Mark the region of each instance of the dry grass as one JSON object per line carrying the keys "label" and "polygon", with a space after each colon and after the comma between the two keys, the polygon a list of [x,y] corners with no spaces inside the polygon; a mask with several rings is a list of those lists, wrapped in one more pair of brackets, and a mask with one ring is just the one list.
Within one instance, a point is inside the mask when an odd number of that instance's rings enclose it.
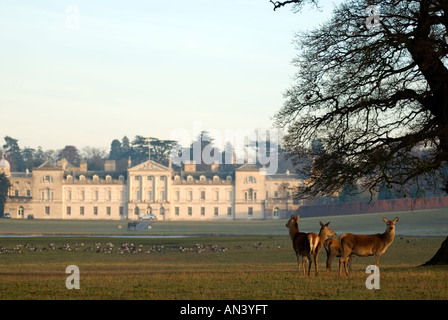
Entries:
{"label": "dry grass", "polygon": [[[0,255],[0,299],[118,299],[123,300],[136,299],[191,300],[253,299],[270,300],[314,299],[448,299],[448,267],[418,267],[436,252],[443,239],[438,237],[416,238],[397,238],[381,260],[380,290],[368,290],[365,286],[367,275],[364,271],[366,266],[373,263],[373,257],[355,259],[352,274],[347,278],[337,276],[338,260],[333,261],[333,274],[325,274],[325,258],[322,252],[319,262],[320,275],[308,277],[298,273],[296,262],[289,238],[283,237],[228,237],[172,239],[134,239],[135,245],[141,244],[143,249],[153,246],[164,245],[164,252],[116,254],[116,248],[129,239],[74,238],[59,239],[43,238],[3,239],[1,245],[11,248],[18,243],[33,243],[40,249],[53,241],[57,247],[66,242],[71,244],[84,242],[84,247],[92,246],[94,242],[114,242],[114,252],[106,253],[55,250],[35,252],[22,247],[22,253],[7,253]],[[65,267],[75,263],[80,269],[80,290],[68,290],[65,286]],[[200,254],[193,251],[180,252],[179,246],[193,248],[197,243],[229,249],[221,252],[213,251],[211,246]]]}

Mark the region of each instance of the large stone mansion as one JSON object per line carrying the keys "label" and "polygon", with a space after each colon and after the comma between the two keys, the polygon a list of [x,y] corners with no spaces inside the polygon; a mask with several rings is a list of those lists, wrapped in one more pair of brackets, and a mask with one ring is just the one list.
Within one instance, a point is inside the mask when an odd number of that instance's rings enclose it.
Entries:
{"label": "large stone mansion", "polygon": [[130,161],[126,172],[116,171],[115,160],[106,160],[103,171],[89,171],[86,162],[82,160],[79,167],[70,166],[64,158],[55,164],[47,162],[29,172],[11,172],[8,160],[0,159],[0,173],[5,173],[12,185],[3,211],[15,219],[26,219],[31,215],[37,219],[80,219],[135,220],[151,212],[157,220],[228,220],[273,219],[285,218],[298,209],[298,201],[292,199],[292,190],[304,182],[295,174],[286,173],[270,175],[265,174],[264,169],[252,164],[233,166],[231,170],[225,170],[218,164],[211,165],[208,171],[198,171],[194,163],[186,164],[179,170],[174,170],[170,164],[168,167],[150,160],[132,167]]}

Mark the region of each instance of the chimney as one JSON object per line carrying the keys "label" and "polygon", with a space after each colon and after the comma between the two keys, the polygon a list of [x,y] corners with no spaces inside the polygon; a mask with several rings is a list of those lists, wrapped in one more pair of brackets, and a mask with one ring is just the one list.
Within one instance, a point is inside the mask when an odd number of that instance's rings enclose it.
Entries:
{"label": "chimney", "polygon": [[79,171],[83,172],[87,172],[87,160],[81,160],[80,162]]}
{"label": "chimney", "polygon": [[116,171],[116,161],[114,160],[106,160],[104,164],[104,171]]}
{"label": "chimney", "polygon": [[215,161],[215,162],[211,164],[211,171],[215,172],[219,171],[220,166],[219,162]]}
{"label": "chimney", "polygon": [[195,161],[188,161],[190,162],[185,162],[184,167],[184,171],[187,172],[196,172],[196,165]]}

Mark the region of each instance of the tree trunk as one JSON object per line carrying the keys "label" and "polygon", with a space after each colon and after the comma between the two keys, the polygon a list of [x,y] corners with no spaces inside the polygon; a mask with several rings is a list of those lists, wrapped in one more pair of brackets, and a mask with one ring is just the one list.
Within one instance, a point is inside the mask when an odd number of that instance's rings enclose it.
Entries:
{"label": "tree trunk", "polygon": [[430,260],[426,262],[423,266],[434,265],[447,265],[448,263],[448,236],[443,242],[440,248],[437,252]]}

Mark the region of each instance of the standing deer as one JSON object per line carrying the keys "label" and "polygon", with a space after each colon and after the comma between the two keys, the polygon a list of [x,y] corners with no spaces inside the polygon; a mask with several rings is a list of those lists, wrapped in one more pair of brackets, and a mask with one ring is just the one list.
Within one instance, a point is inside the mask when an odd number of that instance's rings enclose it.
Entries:
{"label": "standing deer", "polygon": [[348,277],[347,261],[352,253],[353,254],[363,257],[374,255],[375,257],[375,265],[379,267],[379,260],[381,255],[384,254],[393,241],[395,236],[395,223],[400,219],[397,217],[393,220],[387,220],[384,216],[382,219],[387,225],[386,230],[383,234],[363,235],[357,235],[349,233],[346,233],[340,236],[339,240],[342,247],[342,254],[339,263],[339,277],[341,275],[343,263]]}
{"label": "standing deer", "polygon": [[[328,238],[324,243],[324,247],[327,253],[326,268],[327,273],[331,273],[331,264],[335,257],[341,257],[342,255],[342,247],[339,241],[339,239],[335,238]],[[351,256],[350,254],[348,261],[348,269],[351,271],[352,254]]]}
{"label": "standing deer", "polygon": [[310,276],[311,264],[312,264],[311,257],[312,253],[314,255],[315,266],[316,276],[317,274],[317,258],[313,253],[315,253],[315,250],[318,245],[319,237],[314,233],[304,233],[299,231],[298,224],[299,215],[296,216],[292,215],[291,216],[286,225],[289,230],[290,237],[293,243],[293,248],[296,254],[298,264],[300,269],[300,256],[306,257],[302,261],[304,272],[306,275],[306,262],[309,261],[308,270],[308,276]]}

